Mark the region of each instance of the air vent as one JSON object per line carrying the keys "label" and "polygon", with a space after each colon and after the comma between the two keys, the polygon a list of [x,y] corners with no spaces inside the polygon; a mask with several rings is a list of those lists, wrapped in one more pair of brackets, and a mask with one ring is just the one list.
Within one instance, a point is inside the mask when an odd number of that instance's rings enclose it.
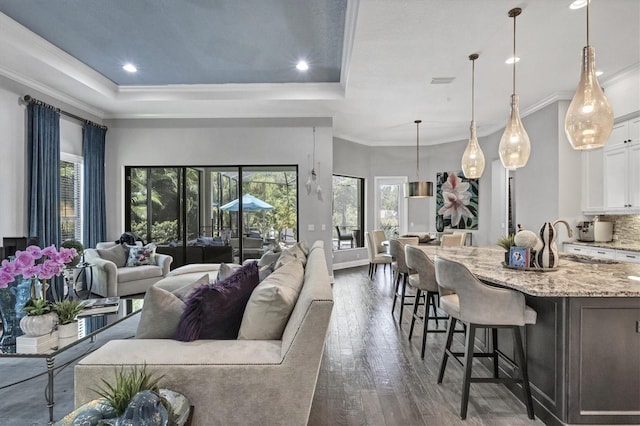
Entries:
{"label": "air vent", "polygon": [[430,84],[448,84],[452,83],[455,79],[455,77],[433,77]]}

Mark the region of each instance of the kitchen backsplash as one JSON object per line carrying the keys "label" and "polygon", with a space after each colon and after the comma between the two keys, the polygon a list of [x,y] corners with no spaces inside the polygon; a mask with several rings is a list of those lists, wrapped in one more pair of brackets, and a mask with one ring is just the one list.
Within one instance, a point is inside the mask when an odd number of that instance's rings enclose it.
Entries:
{"label": "kitchen backsplash", "polygon": [[615,241],[621,244],[636,244],[640,243],[640,215],[604,215],[599,217],[601,221],[608,221],[613,222],[614,241]]}

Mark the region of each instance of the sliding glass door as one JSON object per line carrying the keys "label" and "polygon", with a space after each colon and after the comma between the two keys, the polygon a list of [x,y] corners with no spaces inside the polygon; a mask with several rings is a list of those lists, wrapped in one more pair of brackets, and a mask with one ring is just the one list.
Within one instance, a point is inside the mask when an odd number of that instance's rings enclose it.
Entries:
{"label": "sliding glass door", "polygon": [[245,259],[259,257],[273,242],[291,242],[297,240],[297,166],[248,166],[220,167],[126,167],[125,227],[148,242],[152,241],[165,250],[181,258],[175,264],[194,263],[194,257],[189,258],[189,253],[197,250],[186,247],[219,246],[231,246],[233,250],[233,261],[240,262]]}

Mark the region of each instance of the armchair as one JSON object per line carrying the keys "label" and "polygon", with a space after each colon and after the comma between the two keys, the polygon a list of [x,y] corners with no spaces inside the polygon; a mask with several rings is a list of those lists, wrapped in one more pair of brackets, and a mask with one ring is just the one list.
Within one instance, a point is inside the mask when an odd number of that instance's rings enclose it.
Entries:
{"label": "armchair", "polygon": [[124,266],[126,259],[122,262],[111,254],[111,250],[118,244],[111,242],[103,242],[97,244],[95,249],[85,249],[84,254],[86,262],[94,265],[92,269],[93,277],[92,292],[103,297],[124,296],[145,293],[147,289],[169,273],[171,263],[174,259],[169,255],[155,254],[156,265],[146,265],[131,267]]}

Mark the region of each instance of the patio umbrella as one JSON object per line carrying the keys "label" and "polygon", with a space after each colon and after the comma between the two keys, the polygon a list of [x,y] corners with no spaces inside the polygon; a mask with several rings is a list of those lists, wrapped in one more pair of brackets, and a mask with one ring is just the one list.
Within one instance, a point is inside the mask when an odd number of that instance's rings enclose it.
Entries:
{"label": "patio umbrella", "polygon": [[[242,197],[242,208],[244,212],[256,211],[267,210],[272,210],[274,207],[264,201],[259,199],[251,194],[247,194]],[[239,201],[240,200],[236,199],[220,207],[221,210],[226,211],[237,212],[239,209]]]}

